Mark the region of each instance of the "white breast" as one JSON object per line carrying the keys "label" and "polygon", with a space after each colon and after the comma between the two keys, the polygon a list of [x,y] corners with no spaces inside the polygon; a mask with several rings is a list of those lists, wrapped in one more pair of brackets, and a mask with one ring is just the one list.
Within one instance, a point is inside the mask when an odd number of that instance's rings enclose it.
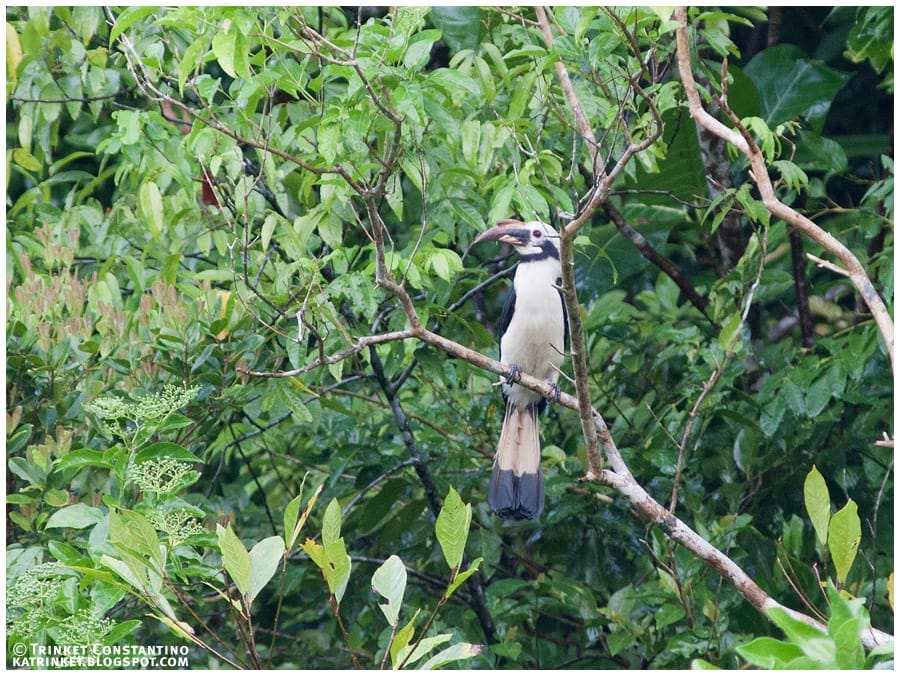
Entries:
{"label": "white breast", "polygon": [[[559,273],[559,263],[554,258],[520,265],[514,280],[516,292],[515,308],[510,323],[501,339],[500,348],[501,361],[509,365],[517,365],[525,372],[544,380],[555,382],[558,376],[557,368],[562,364],[565,347],[564,343],[565,319],[560,295],[556,283]],[[503,390],[516,405],[522,407],[540,399],[540,395],[516,385],[506,385]]]}

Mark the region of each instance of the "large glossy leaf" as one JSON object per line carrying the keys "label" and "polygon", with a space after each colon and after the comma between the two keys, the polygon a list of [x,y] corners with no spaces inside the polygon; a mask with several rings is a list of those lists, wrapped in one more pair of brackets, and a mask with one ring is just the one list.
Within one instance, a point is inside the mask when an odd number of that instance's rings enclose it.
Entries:
{"label": "large glossy leaf", "polygon": [[637,163],[633,177],[629,176],[626,180],[627,187],[651,191],[661,191],[659,195],[649,194],[643,199],[644,203],[673,206],[673,196],[688,202],[704,198],[708,195],[706,173],[701,156],[696,127],[686,109],[666,111],[663,117],[667,132],[664,137],[669,144],[664,158],[657,160],[656,172],[648,172],[642,163]]}
{"label": "large glossy leaf", "polygon": [[97,508],[88,506],[85,504],[79,503],[64,507],[54,512],[47,521],[45,528],[49,529],[54,528],[67,528],[80,529],[92,526],[99,522],[103,516],[103,512]]}
{"label": "large glossy leaf", "polygon": [[835,95],[850,79],[851,75],[833,69],[821,62],[809,59],[801,48],[788,44],[783,44],[765,50],[756,55],[746,66],[744,71],[753,81],[759,95],[762,119],[771,127],[802,116],[817,132],[821,131]]}
{"label": "large glossy leaf", "polygon": [[441,30],[442,38],[453,52],[465,49],[474,49],[480,44],[482,11],[479,7],[471,6],[434,6],[431,11],[429,17],[434,25]]}

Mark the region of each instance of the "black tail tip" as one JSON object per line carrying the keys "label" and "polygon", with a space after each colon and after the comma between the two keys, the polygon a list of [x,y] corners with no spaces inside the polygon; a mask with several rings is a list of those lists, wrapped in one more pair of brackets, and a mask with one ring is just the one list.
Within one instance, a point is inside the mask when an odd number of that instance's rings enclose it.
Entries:
{"label": "black tail tip", "polygon": [[489,489],[488,498],[489,506],[496,515],[503,518],[522,520],[534,520],[543,512],[545,498],[541,473],[528,473],[517,476],[510,470],[500,470],[495,466]]}

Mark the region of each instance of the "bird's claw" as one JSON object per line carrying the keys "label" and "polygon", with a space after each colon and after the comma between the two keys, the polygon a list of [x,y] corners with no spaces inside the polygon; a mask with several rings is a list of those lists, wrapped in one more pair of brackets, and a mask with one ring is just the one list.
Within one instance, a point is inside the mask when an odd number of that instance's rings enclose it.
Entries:
{"label": "bird's claw", "polygon": [[554,403],[559,403],[561,396],[561,389],[558,383],[549,383],[553,390],[553,396],[550,400]]}
{"label": "bird's claw", "polygon": [[506,384],[512,384],[518,380],[523,372],[521,368],[517,365],[514,364],[510,366],[509,372],[505,378]]}

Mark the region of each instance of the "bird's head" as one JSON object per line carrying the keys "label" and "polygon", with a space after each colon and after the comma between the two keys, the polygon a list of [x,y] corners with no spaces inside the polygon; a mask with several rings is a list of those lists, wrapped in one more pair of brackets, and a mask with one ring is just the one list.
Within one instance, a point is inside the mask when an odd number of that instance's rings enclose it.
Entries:
{"label": "bird's head", "polygon": [[496,226],[480,234],[473,243],[478,243],[484,241],[496,241],[511,244],[522,257],[550,257],[559,258],[559,234],[548,224],[538,221],[523,222],[515,219],[506,219],[498,222]]}

